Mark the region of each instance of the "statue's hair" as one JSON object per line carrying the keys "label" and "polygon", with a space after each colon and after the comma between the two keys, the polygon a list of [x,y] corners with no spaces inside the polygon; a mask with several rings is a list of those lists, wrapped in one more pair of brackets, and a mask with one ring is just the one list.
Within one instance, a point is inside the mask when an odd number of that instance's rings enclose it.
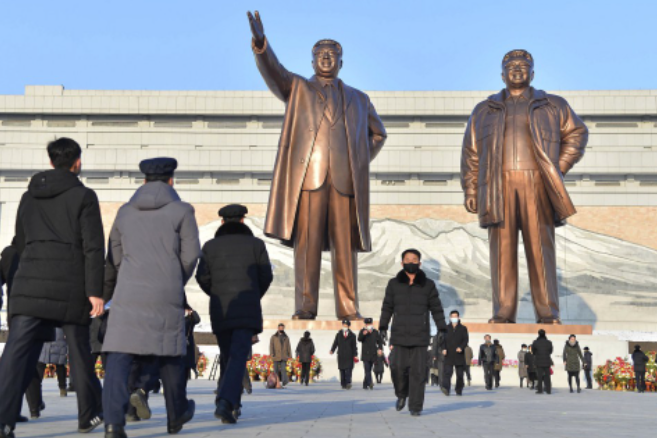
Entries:
{"label": "statue's hair", "polygon": [[312,51],[313,55],[318,46],[323,45],[333,45],[337,48],[340,55],[342,55],[342,48],[341,44],[334,40],[330,39],[323,39],[321,40],[320,40],[313,46]]}
{"label": "statue's hair", "polygon": [[504,68],[505,63],[509,61],[512,58],[522,58],[526,59],[530,63],[533,68],[534,64],[534,60],[532,56],[528,51],[520,49],[515,49],[517,50],[512,50],[505,54],[502,61],[502,68]]}

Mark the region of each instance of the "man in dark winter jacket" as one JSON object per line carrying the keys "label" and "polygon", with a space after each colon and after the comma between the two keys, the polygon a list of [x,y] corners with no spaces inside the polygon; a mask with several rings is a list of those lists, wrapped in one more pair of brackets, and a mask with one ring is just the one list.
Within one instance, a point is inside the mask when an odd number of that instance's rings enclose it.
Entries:
{"label": "man in dark winter jacket", "polygon": [[374,385],[372,375],[372,371],[377,358],[377,353],[383,349],[383,344],[378,330],[374,329],[372,318],[366,318],[363,322],[367,325],[359,332],[358,341],[362,343],[361,350],[361,361],[363,362],[364,370],[364,374],[363,389],[373,389]]}
{"label": "man in dark winter jacket", "polygon": [[538,383],[537,394],[543,394],[544,392],[551,395],[551,378],[550,369],[553,364],[551,357],[553,350],[552,342],[547,339],[545,331],[542,329],[538,331],[538,338],[532,343],[532,352],[536,369]]}
{"label": "man in dark winter jacket", "polygon": [[640,345],[635,345],[632,355],[633,368],[634,368],[636,384],[637,391],[640,393],[644,393],[646,388],[645,378],[646,372],[646,364],[649,360],[648,356],[642,351]]}
{"label": "man in dark winter jacket", "polygon": [[486,334],[484,338],[485,342],[480,346],[478,358],[478,365],[482,367],[484,371],[485,388],[492,391],[493,387],[494,366],[499,362],[499,358],[497,354],[497,348],[491,341],[491,335]]}
{"label": "man in dark winter jacket", "polygon": [[394,350],[390,368],[397,398],[396,410],[400,411],[405,407],[407,398],[409,399],[409,409],[412,416],[419,416],[423,408],[426,378],[427,352],[430,341],[430,314],[439,331],[446,331],[445,317],[437,288],[433,280],[429,279],[421,268],[421,253],[414,249],[408,249],[402,253],[402,270],[388,284],[382,306],[379,328],[384,341],[392,318],[392,325],[390,343]]}
{"label": "man in dark winter jacket", "polygon": [[173,187],[177,161],[172,158],[155,158],[142,161],[138,167],[145,176],[145,183],[138,189],[130,200],[119,209],[111,232],[107,263],[108,269],[118,269],[118,274],[114,290],[106,290],[106,297],[112,301],[102,352],[108,353],[103,400],[105,408],[106,438],[125,438],[125,409],[128,403],[136,407],[137,414],[143,419],[142,412],[149,412],[143,391],[130,392],[126,383],[135,360],[158,367],[163,384],[167,410],[167,429],[169,433],[178,433],[194,416],[195,402],[187,399],[185,368],[186,341],[185,330],[185,285],[192,276],[201,252],[193,206],[182,201]]}
{"label": "man in dark winter jacket", "polygon": [[11,328],[0,365],[0,437],[11,436],[20,410],[22,397],[33,375],[44,341],[54,341],[54,326],[61,326],[68,341],[72,377],[77,391],[79,431],[89,432],[102,423],[101,385],[96,376],[90,350],[89,329],[90,318],[102,315],[104,302],[102,298],[103,278],[104,237],[99,204],[95,192],[85,187],[78,178],[81,168],[81,148],[75,141],[67,138],[61,138],[49,143],[47,150],[54,169],[36,174],[32,179],[18,207],[16,226],[16,249],[20,257],[19,266],[11,286],[10,307]]}
{"label": "man in dark winter jacket", "polygon": [[354,366],[358,359],[358,351],[356,337],[354,333],[350,329],[351,322],[346,318],[342,323],[342,329],[337,333],[333,344],[329,354],[333,355],[338,349],[338,367],[340,372],[341,388],[349,390],[352,386],[352,374]]}
{"label": "man in dark winter jacket", "polygon": [[222,382],[217,394],[215,416],[225,423],[235,423],[236,419],[232,411],[238,409],[240,404],[246,361],[251,349],[252,341],[263,329],[263,321],[261,301],[273,280],[272,270],[265,243],[254,236],[251,230],[244,222],[248,209],[241,205],[229,205],[218,210],[223,222],[215,234],[215,238],[208,241],[203,247],[202,256],[196,276],[197,281],[204,292],[210,296],[210,314],[213,332],[217,339],[221,354],[220,368]]}
{"label": "man in dark winter jacket", "polygon": [[308,386],[310,379],[310,370],[313,356],[315,352],[315,347],[309,331],[306,331],[296,347],[296,355],[298,360],[301,365],[301,370],[300,383]]}
{"label": "man in dark winter jacket", "polygon": [[442,353],[445,358],[443,369],[442,384],[442,390],[445,395],[450,395],[451,379],[455,368],[457,377],[455,391],[458,396],[461,396],[464,386],[464,368],[466,363],[465,358],[465,350],[469,342],[469,336],[467,327],[461,324],[459,310],[453,310],[450,314],[450,323],[448,326]]}
{"label": "man in dark winter jacket", "polygon": [[584,357],[583,366],[584,374],[587,384],[586,389],[593,389],[592,382],[592,354],[589,349],[589,347],[584,347]]}

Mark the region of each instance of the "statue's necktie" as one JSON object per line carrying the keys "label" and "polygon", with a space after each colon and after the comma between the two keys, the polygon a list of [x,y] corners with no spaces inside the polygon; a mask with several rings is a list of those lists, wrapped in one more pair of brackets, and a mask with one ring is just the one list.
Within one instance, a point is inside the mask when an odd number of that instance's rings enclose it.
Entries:
{"label": "statue's necktie", "polygon": [[336,88],[332,83],[329,83],[325,86],[326,90],[327,104],[328,114],[333,121],[336,114],[337,106],[339,99]]}

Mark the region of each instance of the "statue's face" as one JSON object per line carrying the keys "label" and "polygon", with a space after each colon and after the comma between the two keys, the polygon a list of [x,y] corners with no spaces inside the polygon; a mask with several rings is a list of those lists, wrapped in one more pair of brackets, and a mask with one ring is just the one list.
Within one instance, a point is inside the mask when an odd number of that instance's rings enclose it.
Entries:
{"label": "statue's face", "polygon": [[312,64],[316,75],[325,78],[336,78],[342,66],[342,57],[337,47],[332,44],[322,44],[315,48],[313,55],[313,59]]}
{"label": "statue's face", "polygon": [[502,78],[507,87],[512,88],[527,88],[533,79],[534,73],[532,64],[524,58],[511,58],[503,66]]}

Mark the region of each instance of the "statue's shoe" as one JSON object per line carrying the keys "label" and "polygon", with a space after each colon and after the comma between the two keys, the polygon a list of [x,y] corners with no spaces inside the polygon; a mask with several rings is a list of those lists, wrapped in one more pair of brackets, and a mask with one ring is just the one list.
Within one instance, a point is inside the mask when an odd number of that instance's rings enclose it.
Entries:
{"label": "statue's shoe", "polygon": [[308,312],[301,311],[297,311],[293,316],[292,314],[292,320],[314,320],[316,319],[316,315],[314,315]]}
{"label": "statue's shoe", "polygon": [[364,317],[359,314],[361,313],[355,313],[357,314],[349,315],[341,318],[337,318],[341,321],[343,320],[356,321],[360,321],[364,320]]}

